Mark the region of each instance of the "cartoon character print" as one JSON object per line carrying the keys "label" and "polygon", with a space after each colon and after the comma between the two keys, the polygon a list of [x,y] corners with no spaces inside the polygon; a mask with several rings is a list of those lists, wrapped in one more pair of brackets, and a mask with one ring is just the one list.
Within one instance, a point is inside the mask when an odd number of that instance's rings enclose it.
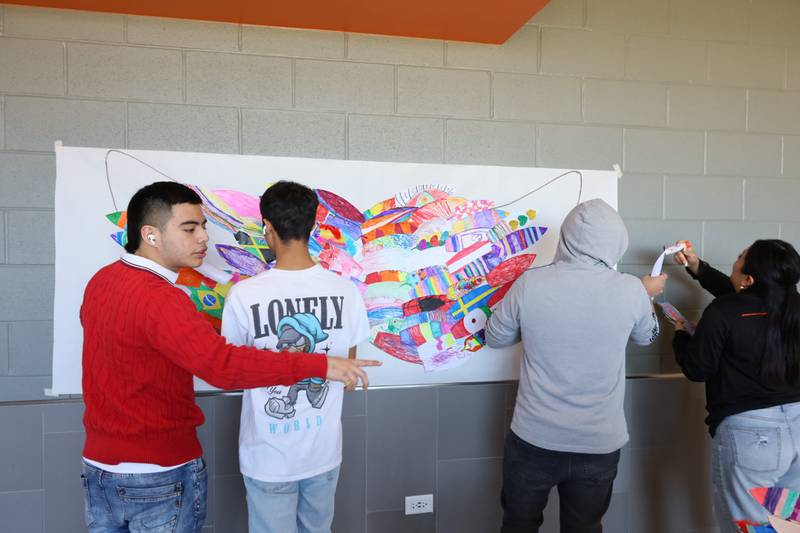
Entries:
{"label": "cartoon character print", "polygon": [[[317,344],[328,339],[328,335],[324,332],[320,323],[315,315],[308,313],[299,313],[283,317],[279,322],[277,328],[279,339],[275,350],[294,352],[311,353],[315,352]],[[273,387],[268,390],[271,395],[265,406],[266,415],[278,419],[288,419],[294,417],[296,413],[295,405],[301,391],[305,391],[308,400],[312,407],[319,409],[323,406],[329,390],[329,386],[326,380],[319,378],[308,378],[293,384],[288,390],[286,395],[282,395],[280,387]]]}

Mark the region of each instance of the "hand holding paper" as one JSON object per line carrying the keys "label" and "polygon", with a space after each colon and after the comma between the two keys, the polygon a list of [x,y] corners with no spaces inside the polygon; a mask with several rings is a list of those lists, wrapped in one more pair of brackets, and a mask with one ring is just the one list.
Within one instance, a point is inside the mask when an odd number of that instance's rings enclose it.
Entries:
{"label": "hand holding paper", "polygon": [[[750,494],[769,512],[769,522],[777,533],[800,533],[800,524],[797,520],[798,516],[798,491],[779,487],[757,487],[749,490]],[[755,525],[761,529],[750,528],[756,531],[769,531],[768,526]],[[751,523],[736,523],[744,531]]]}
{"label": "hand holding paper", "polygon": [[641,280],[645,288],[648,295],[653,298],[663,293],[668,276],[665,274],[661,274],[655,277],[649,276],[644,276]]}
{"label": "hand holding paper", "polygon": [[671,323],[675,325],[677,331],[685,331],[691,335],[693,335],[695,331],[695,325],[690,321],[671,304],[668,302],[665,301],[656,303],[662,310],[665,316]]}
{"label": "hand holding paper", "polygon": [[777,533],[800,533],[800,523],[789,521],[772,515],[769,517],[769,521]]}
{"label": "hand holding paper", "polygon": [[685,249],[687,241],[679,241],[676,245],[664,248],[664,250],[658,258],[655,263],[652,269],[651,273],[651,277],[658,277],[661,273],[663,267],[663,263],[666,256],[675,254],[681,252]]}
{"label": "hand holding paper", "polygon": [[699,266],[699,258],[696,253],[691,242],[687,240],[681,240],[675,244],[684,244],[684,249],[674,254],[674,258],[675,262],[685,267],[689,268],[692,272],[696,274]]}

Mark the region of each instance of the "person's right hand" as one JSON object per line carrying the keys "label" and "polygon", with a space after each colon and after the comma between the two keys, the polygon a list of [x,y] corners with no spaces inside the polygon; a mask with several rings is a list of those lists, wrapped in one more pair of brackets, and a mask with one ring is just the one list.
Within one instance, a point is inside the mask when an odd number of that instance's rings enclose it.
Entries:
{"label": "person's right hand", "polygon": [[674,254],[674,258],[675,262],[688,268],[692,273],[697,274],[699,268],[700,260],[695,251],[691,242],[687,240],[677,241],[677,244],[684,243],[685,247],[684,251]]}
{"label": "person's right hand", "polygon": [[351,391],[358,385],[359,379],[366,391],[368,387],[369,382],[367,374],[361,367],[376,366],[380,366],[383,362],[372,360],[351,359],[339,357],[327,356],[328,365],[326,379],[341,382],[345,384],[345,390]]}
{"label": "person's right hand", "polygon": [[663,273],[657,277],[652,277],[648,275],[641,278],[641,280],[646,290],[648,295],[652,298],[662,293],[664,289],[668,275]]}

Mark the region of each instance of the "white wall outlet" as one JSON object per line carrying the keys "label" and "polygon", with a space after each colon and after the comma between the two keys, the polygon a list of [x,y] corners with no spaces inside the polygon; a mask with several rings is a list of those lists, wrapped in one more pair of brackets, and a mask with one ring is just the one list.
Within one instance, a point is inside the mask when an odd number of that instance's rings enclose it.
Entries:
{"label": "white wall outlet", "polygon": [[424,495],[407,496],[405,499],[405,514],[408,515],[428,513],[433,513],[433,494],[426,494]]}

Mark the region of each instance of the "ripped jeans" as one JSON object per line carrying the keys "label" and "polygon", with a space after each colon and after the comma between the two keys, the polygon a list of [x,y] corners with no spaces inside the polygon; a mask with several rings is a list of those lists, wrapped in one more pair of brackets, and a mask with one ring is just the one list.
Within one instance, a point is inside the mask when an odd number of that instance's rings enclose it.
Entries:
{"label": "ripped jeans", "polygon": [[768,523],[768,512],[748,493],[751,488],[776,486],[800,491],[800,403],[791,403],[773,407],[748,411],[725,418],[718,428],[712,444],[711,457],[712,480],[715,512],[721,533],[733,533],[738,531],[733,522],[744,520],[760,523]]}

